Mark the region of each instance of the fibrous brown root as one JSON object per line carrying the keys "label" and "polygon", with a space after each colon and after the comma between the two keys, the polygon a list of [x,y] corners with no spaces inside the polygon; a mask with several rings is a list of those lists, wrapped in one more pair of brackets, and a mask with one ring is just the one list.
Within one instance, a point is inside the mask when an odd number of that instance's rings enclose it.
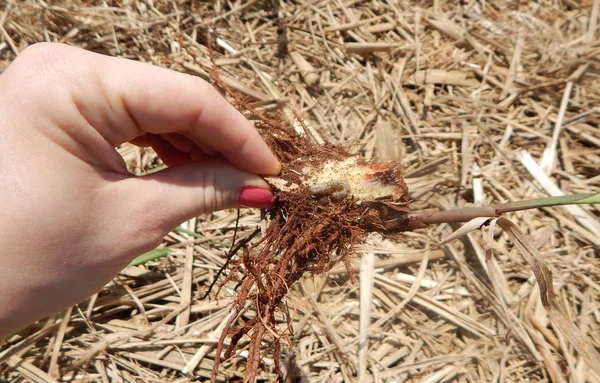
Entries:
{"label": "fibrous brown root", "polygon": [[[279,365],[280,331],[276,329],[275,314],[280,308],[288,289],[306,273],[323,274],[338,262],[344,262],[352,278],[354,274],[349,266],[353,247],[371,231],[390,233],[406,230],[404,218],[408,212],[406,187],[397,169],[391,164],[368,164],[360,159],[356,164],[369,167],[368,180],[393,184],[400,192],[386,199],[376,200],[360,199],[351,192],[344,199],[336,200],[327,195],[314,196],[309,185],[304,184],[308,172],[318,172],[327,161],[343,161],[354,157],[339,147],[314,145],[308,138],[299,136],[283,123],[273,119],[258,121],[257,126],[273,151],[281,160],[283,168],[279,181],[290,187],[275,188],[277,207],[269,211],[269,224],[263,239],[243,251],[242,257],[238,259],[235,267],[241,269],[241,277],[237,286],[234,310],[241,311],[248,301],[253,303],[257,316],[249,319],[239,318],[237,325],[229,327],[226,332],[231,339],[223,357],[228,358],[233,354],[244,335],[250,335],[245,381],[254,381],[259,370],[263,342],[268,333],[274,334],[272,342],[275,371],[281,381],[283,377]],[[353,172],[358,169],[346,169]]]}
{"label": "fibrous brown root", "polygon": [[[353,247],[370,232],[389,234],[411,229],[408,218],[408,190],[398,168],[392,163],[371,164],[337,146],[314,144],[307,135],[299,135],[278,116],[268,117],[251,108],[242,97],[232,91],[220,80],[215,65],[210,71],[215,83],[233,97],[238,108],[245,114],[251,113],[256,121],[256,126],[269,146],[282,163],[282,171],[277,179],[268,179],[275,191],[276,207],[268,211],[269,223],[263,238],[243,250],[242,257],[232,262],[227,280],[237,277],[236,296],[232,309],[235,313],[223,331],[218,343],[211,381],[216,381],[225,339],[229,336],[230,342],[223,356],[227,359],[233,355],[243,337],[249,335],[248,357],[244,382],[254,382],[259,370],[263,345],[269,334],[274,336],[268,349],[273,349],[274,368],[280,382],[284,380],[279,361],[283,332],[276,328],[276,315],[289,288],[306,273],[323,274],[339,262],[344,262],[351,278],[355,279],[350,264]],[[249,301],[257,315],[248,319],[241,315]]]}

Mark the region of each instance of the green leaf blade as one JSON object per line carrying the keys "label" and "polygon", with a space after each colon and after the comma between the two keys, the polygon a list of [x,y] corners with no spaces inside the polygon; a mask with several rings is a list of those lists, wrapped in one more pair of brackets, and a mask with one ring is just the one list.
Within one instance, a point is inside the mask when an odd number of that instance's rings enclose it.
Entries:
{"label": "green leaf blade", "polygon": [[136,266],[141,265],[153,260],[163,257],[167,256],[171,253],[169,248],[159,248],[146,253],[139,256],[132,261],[128,266]]}

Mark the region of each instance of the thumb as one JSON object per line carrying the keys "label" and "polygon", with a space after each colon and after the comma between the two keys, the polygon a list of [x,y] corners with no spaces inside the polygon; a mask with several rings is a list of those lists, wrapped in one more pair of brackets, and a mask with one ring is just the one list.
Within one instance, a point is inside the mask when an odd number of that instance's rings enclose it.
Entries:
{"label": "thumb", "polygon": [[136,220],[143,219],[151,219],[154,223],[153,228],[166,233],[181,223],[198,215],[241,206],[261,208],[269,208],[274,206],[274,198],[269,186],[264,179],[257,175],[246,172],[225,161],[217,160],[211,160],[177,165],[146,176],[128,178],[117,183],[116,190],[119,200],[127,203],[126,211],[130,211]]}

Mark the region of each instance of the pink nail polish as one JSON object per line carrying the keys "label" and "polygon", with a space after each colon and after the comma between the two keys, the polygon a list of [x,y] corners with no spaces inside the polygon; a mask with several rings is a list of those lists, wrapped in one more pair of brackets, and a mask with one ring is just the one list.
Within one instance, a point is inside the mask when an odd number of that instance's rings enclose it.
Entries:
{"label": "pink nail polish", "polygon": [[240,204],[247,207],[258,208],[271,208],[275,207],[274,200],[274,196],[271,191],[266,189],[257,187],[248,186],[242,188],[239,199]]}

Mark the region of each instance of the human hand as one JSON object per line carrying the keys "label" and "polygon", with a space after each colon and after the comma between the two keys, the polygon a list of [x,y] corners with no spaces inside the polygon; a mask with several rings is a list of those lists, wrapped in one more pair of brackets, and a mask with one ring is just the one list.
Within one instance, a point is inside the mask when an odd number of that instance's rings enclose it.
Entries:
{"label": "human hand", "polygon": [[[158,246],[163,237],[178,224],[197,215],[240,205],[267,207],[273,198],[265,181],[255,174],[278,174],[280,164],[249,122],[219,95],[211,85],[195,77],[132,61],[104,56],[60,44],[37,44],[25,50],[0,77],[0,166],[2,177],[0,185],[0,216],[3,227],[0,234],[0,337],[25,325],[86,298],[100,289],[136,256]],[[147,176],[137,177],[130,174],[115,147],[125,142],[152,146],[170,168]]]}

